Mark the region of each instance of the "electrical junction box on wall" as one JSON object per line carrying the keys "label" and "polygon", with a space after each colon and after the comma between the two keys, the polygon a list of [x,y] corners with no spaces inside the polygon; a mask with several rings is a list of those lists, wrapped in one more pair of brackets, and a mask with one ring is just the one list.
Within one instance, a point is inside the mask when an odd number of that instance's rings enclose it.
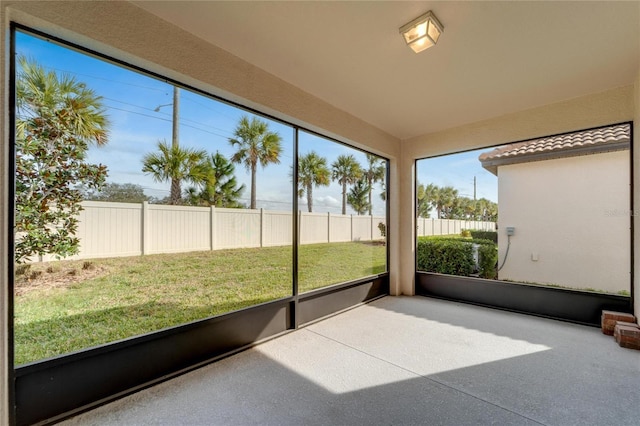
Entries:
{"label": "electrical junction box on wall", "polygon": [[515,227],[506,227],[506,232],[507,236],[513,236],[515,233]]}

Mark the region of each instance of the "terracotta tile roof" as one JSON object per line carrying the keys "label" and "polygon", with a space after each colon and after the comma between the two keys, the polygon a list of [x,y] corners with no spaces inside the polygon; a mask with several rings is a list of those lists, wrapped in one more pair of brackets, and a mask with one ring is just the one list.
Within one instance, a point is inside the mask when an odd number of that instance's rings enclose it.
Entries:
{"label": "terracotta tile roof", "polygon": [[516,143],[497,148],[491,151],[482,153],[479,158],[484,168],[495,174],[499,165],[525,162],[592,154],[602,152],[615,151],[629,148],[630,134],[630,124],[621,124],[613,126],[605,127]]}

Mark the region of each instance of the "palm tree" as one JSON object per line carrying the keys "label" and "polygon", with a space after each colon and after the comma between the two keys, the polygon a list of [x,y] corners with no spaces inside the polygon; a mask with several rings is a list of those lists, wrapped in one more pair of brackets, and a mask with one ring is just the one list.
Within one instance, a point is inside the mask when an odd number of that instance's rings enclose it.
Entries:
{"label": "palm tree", "polygon": [[386,168],[383,164],[379,164],[383,161],[381,158],[371,154],[366,154],[368,165],[368,169],[364,170],[364,175],[367,181],[369,189],[368,195],[369,213],[370,217],[372,214],[372,199],[371,195],[373,184],[377,182],[383,182],[385,178]]}
{"label": "palm tree", "polygon": [[101,146],[107,144],[109,123],[102,102],[103,98],[85,84],[68,75],[47,71],[35,61],[19,55],[16,76],[16,120],[14,189],[15,205],[14,228],[16,235],[14,250],[15,260],[18,264],[35,255],[53,254],[60,257],[76,254],[79,249],[79,240],[76,235],[83,191],[102,189],[107,175],[107,168],[103,165],[86,163],[86,157],[90,145]]}
{"label": "palm tree", "polygon": [[387,197],[386,184],[384,180],[381,184],[382,190],[383,191],[379,194],[381,199],[384,201],[386,201]]}
{"label": "palm tree", "polygon": [[23,56],[19,56],[18,61],[21,70],[16,82],[17,115],[16,126],[19,140],[34,129],[56,121],[64,120],[66,128],[77,140],[89,145],[93,144],[101,146],[107,143],[109,122],[102,104],[102,97],[97,95],[95,91],[87,87],[85,83],[77,81],[74,77],[64,74],[59,76],[54,72],[48,72],[34,60],[30,60]]}
{"label": "palm tree", "polygon": [[191,205],[223,207],[232,208],[242,207],[238,200],[245,188],[244,184],[239,186],[234,174],[235,168],[231,162],[218,152],[207,157],[207,172],[209,176],[206,180],[204,185],[189,187],[186,191],[186,198]]}
{"label": "palm tree", "polygon": [[356,181],[354,185],[350,190],[348,195],[347,200],[349,204],[354,210],[359,215],[363,215],[366,211],[372,209],[369,203],[367,197],[371,189],[367,181],[367,177],[363,177]]}
{"label": "palm tree", "polygon": [[327,165],[327,160],[323,157],[319,156],[316,152],[312,151],[307,154],[300,157],[298,165],[298,179],[300,187],[298,193],[299,197],[303,197],[306,193],[308,211],[312,213],[313,201],[313,195],[312,191],[314,186],[328,186],[330,183],[330,171]]}
{"label": "palm tree", "polygon": [[441,211],[443,214],[443,218],[451,219],[452,211],[458,197],[458,190],[451,186],[447,186],[440,189],[439,202],[441,207]]}
{"label": "palm tree", "polygon": [[435,195],[439,188],[433,184],[429,184],[426,186],[422,184],[419,184],[416,192],[417,204],[417,216],[424,218],[429,218],[429,210],[432,205],[432,201],[435,199]]}
{"label": "palm tree", "polygon": [[476,205],[477,201],[464,196],[461,200],[461,204],[463,219],[468,220],[475,220],[475,215]]}
{"label": "palm tree", "polygon": [[497,222],[498,210],[498,204],[495,203],[485,198],[480,198],[476,204],[476,210],[477,220],[484,221],[490,221]]}
{"label": "palm tree", "polygon": [[347,193],[347,185],[355,184],[362,176],[362,168],[353,155],[340,155],[332,164],[332,179],[338,182],[342,187],[342,214],[346,215]]}
{"label": "palm tree", "polygon": [[442,218],[442,210],[443,208],[441,199],[442,197],[442,190],[437,185],[429,184],[425,190],[429,193],[425,195],[429,198],[430,206],[436,210],[436,219]]}
{"label": "palm tree", "polygon": [[282,151],[281,138],[278,133],[269,131],[268,123],[253,117],[250,121],[248,116],[243,116],[240,120],[234,132],[234,137],[229,139],[230,144],[237,148],[237,152],[232,156],[231,161],[238,164],[242,163],[251,174],[251,194],[250,209],[256,209],[256,171],[258,163],[263,167],[271,163],[279,164],[279,157]]}
{"label": "palm tree", "polygon": [[475,208],[476,201],[464,196],[460,196],[455,198],[449,216],[450,219],[467,220],[474,220],[474,216]]}
{"label": "palm tree", "polygon": [[171,181],[171,189],[169,201],[171,205],[176,205],[180,203],[182,194],[181,187],[181,182],[186,181],[198,185],[206,185],[207,181],[210,177],[206,161],[206,151],[187,148],[183,148],[174,144],[170,144],[165,141],[160,141],[158,144],[158,152],[148,153],[143,158],[143,172],[152,175],[153,179],[158,182],[162,182]]}

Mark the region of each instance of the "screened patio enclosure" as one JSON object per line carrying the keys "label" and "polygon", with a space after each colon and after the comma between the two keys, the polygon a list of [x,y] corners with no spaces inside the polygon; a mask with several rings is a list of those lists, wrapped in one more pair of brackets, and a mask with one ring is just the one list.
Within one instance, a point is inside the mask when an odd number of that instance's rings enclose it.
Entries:
{"label": "screened patio enclosure", "polygon": [[[150,2],[6,1],[1,5],[2,149],[0,153],[2,239],[0,310],[0,424],[26,424],[55,421],[203,365],[364,302],[384,296],[427,294],[585,323],[593,322],[565,315],[578,299],[588,298],[589,314],[603,306],[640,313],[635,253],[638,151],[634,149],[640,115],[640,2]],[[544,289],[555,305],[551,313],[508,306],[519,297],[490,280],[466,276],[456,283],[447,275],[416,273],[417,237],[417,160],[620,124],[630,124],[628,211],[629,236],[619,247],[629,255],[628,294],[594,296],[591,292]],[[143,170],[143,156],[154,153],[160,142],[222,154],[234,165],[238,188],[244,185],[241,213],[222,223],[226,207],[169,205],[132,208],[110,201],[109,209],[128,212],[132,231],[119,240],[138,238],[135,252],[101,250],[109,256],[77,259],[80,274],[93,274],[96,291],[122,284],[113,292],[132,303],[109,306],[105,297],[89,317],[69,306],[42,319],[70,290],[85,292],[91,287],[73,282],[54,288],[36,303],[36,290],[20,281],[19,245],[20,169],[24,137],[19,123],[29,119],[19,89],[26,68],[20,57],[35,61],[56,75],[71,74],[102,97],[111,125],[109,143],[85,158],[108,167],[107,183],[142,185],[145,197],[170,198],[168,180],[161,189]],[[152,319],[175,311],[179,296],[194,302],[195,309],[183,309],[177,320],[66,347],[74,338],[65,338],[31,359],[20,361],[21,348],[45,346],[34,330],[48,330],[82,317],[84,327],[114,323],[133,312]],[[236,128],[244,116],[261,121],[279,138],[279,162],[268,162],[257,168],[257,196],[251,196],[251,166],[232,160]],[[397,29],[431,9],[445,27],[436,45],[416,55]],[[136,277],[149,270],[165,273],[188,264],[195,284],[186,286],[159,275],[137,281],[154,300],[134,300],[133,283],[115,277],[127,258],[126,273]],[[383,166],[382,178],[368,182],[343,184],[331,173],[334,162],[352,156],[363,168]],[[314,198],[308,198],[301,164],[313,152],[326,159],[330,184],[311,186]],[[223,305],[196,285],[216,276],[235,273],[231,293],[238,297]],[[236,248],[250,254],[225,262],[221,270],[208,274],[194,258],[210,266]],[[183,228],[155,226],[180,210]],[[193,238],[190,246],[172,235],[186,235],[195,222],[208,231],[189,231]],[[476,300],[472,294],[485,285],[489,300]],[[594,210],[605,212],[620,208],[595,204]],[[145,248],[162,247],[165,252],[144,254]],[[171,136],[174,122],[179,122],[180,137]],[[243,247],[215,247],[220,240]],[[225,283],[207,286],[218,290],[231,287]],[[114,66],[103,76],[97,68]],[[180,92],[179,110],[172,93]],[[347,262],[358,258],[359,270]],[[455,186],[455,182],[441,181],[440,186]],[[154,133],[144,130],[147,118]],[[75,336],[86,338],[88,327]],[[238,228],[237,236],[222,234]],[[152,268],[136,262],[154,262]],[[462,163],[449,169],[469,167]]]}

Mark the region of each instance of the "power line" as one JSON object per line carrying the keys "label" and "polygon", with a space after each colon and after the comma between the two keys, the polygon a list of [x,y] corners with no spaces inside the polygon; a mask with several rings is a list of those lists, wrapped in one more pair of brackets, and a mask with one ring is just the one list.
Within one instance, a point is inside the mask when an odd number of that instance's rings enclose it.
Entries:
{"label": "power line", "polygon": [[[79,76],[87,77],[99,80],[142,88],[148,90],[163,92],[168,95],[165,89],[147,86],[126,82],[111,79],[104,77],[99,77],[94,75],[76,72],[43,65],[43,67],[51,70],[74,75]],[[237,118],[213,108],[195,100],[189,96],[183,96],[183,98],[213,112],[235,120]],[[104,96],[101,96],[105,99],[120,103],[155,112],[155,110],[153,109],[138,105],[133,104]],[[189,119],[181,117],[180,121],[190,121],[199,125],[212,128],[233,135],[233,132],[215,126],[205,125]],[[191,95],[194,93],[186,91],[186,94]],[[216,102],[222,104],[222,102],[213,100]],[[169,83],[161,83],[165,85]]]}
{"label": "power line", "polygon": [[[172,122],[172,120],[168,118],[164,118],[160,116],[156,116],[143,113],[126,109],[115,107],[110,105],[106,105],[108,108],[129,113],[138,115],[150,118],[167,122]],[[189,124],[183,123],[184,119],[180,119],[180,125],[194,129],[199,131],[226,139],[228,139],[228,136],[218,133],[203,129],[199,127]],[[293,157],[289,155],[281,154],[280,157],[289,159],[293,161]],[[193,120],[188,120],[192,122],[199,123]],[[160,114],[163,115],[168,115],[166,114]],[[205,124],[201,126],[206,126]],[[211,127],[210,125],[206,127]]]}
{"label": "power line", "polygon": [[[234,120],[237,118],[230,115],[206,105],[191,98],[191,96],[186,96],[185,94],[184,99],[186,100],[194,103],[217,114],[220,114],[225,116]],[[214,101],[221,105],[225,105],[226,107],[230,107],[220,101]],[[192,93],[190,92],[186,92],[186,94],[191,95]]]}
{"label": "power line", "polygon": [[172,121],[169,119],[164,118],[150,115],[139,112],[129,110],[112,106],[107,105],[107,107],[111,109],[130,113],[135,114],[146,117],[163,121],[170,122]]}
{"label": "power line", "polygon": [[[111,109],[112,109],[142,116],[150,118],[167,122],[172,122],[172,120],[167,118],[160,117],[129,110],[108,105],[106,106]],[[187,127],[195,129],[200,131],[206,133],[227,139],[227,136],[217,133],[206,130],[192,125],[181,123],[181,125]]]}
{"label": "power line", "polygon": [[[116,102],[136,108],[142,109],[146,111],[151,111],[159,115],[163,115],[168,117],[172,117],[172,115],[168,113],[159,111],[139,105],[134,104],[117,99],[110,98],[105,96],[102,98],[114,102]],[[233,132],[228,131],[222,128],[206,124],[202,124],[200,121],[192,120],[181,115],[179,121],[181,124],[185,122],[189,123],[193,123],[199,126],[206,127],[233,135]],[[125,109],[121,111],[126,111]],[[128,112],[133,112],[132,110]]]}
{"label": "power line", "polygon": [[[142,88],[147,90],[151,90],[160,92],[164,92],[168,94],[165,89],[155,87],[145,86],[137,84],[115,80],[104,77],[100,77],[88,74],[80,73],[74,71],[70,71],[57,68],[49,66],[43,65],[43,67],[51,70],[69,74],[73,74],[77,76],[87,77],[95,79],[129,86]],[[160,82],[163,84],[168,84],[164,83]]]}
{"label": "power line", "polygon": [[[207,125],[191,119],[181,117],[180,124],[184,126],[189,127],[202,132],[228,139],[229,135],[233,135],[233,132],[213,126]],[[54,71],[81,76],[114,83],[151,90],[168,93],[163,89],[126,82],[120,81],[98,76],[66,70],[49,66],[43,65],[43,67]],[[107,107],[112,109],[139,115],[164,121],[172,122],[171,120],[138,112],[107,105]],[[102,98],[115,102],[149,111],[156,111],[153,109],[104,96]],[[209,107],[186,96],[184,98],[205,108],[233,119],[236,119],[227,114]],[[193,123],[199,126],[208,127],[222,132],[229,133],[226,135],[206,130],[205,129],[184,123],[185,121]],[[284,155],[284,157],[292,159],[292,157]],[[169,115],[165,113],[159,113],[162,115]],[[186,92],[190,94],[191,92]]]}

